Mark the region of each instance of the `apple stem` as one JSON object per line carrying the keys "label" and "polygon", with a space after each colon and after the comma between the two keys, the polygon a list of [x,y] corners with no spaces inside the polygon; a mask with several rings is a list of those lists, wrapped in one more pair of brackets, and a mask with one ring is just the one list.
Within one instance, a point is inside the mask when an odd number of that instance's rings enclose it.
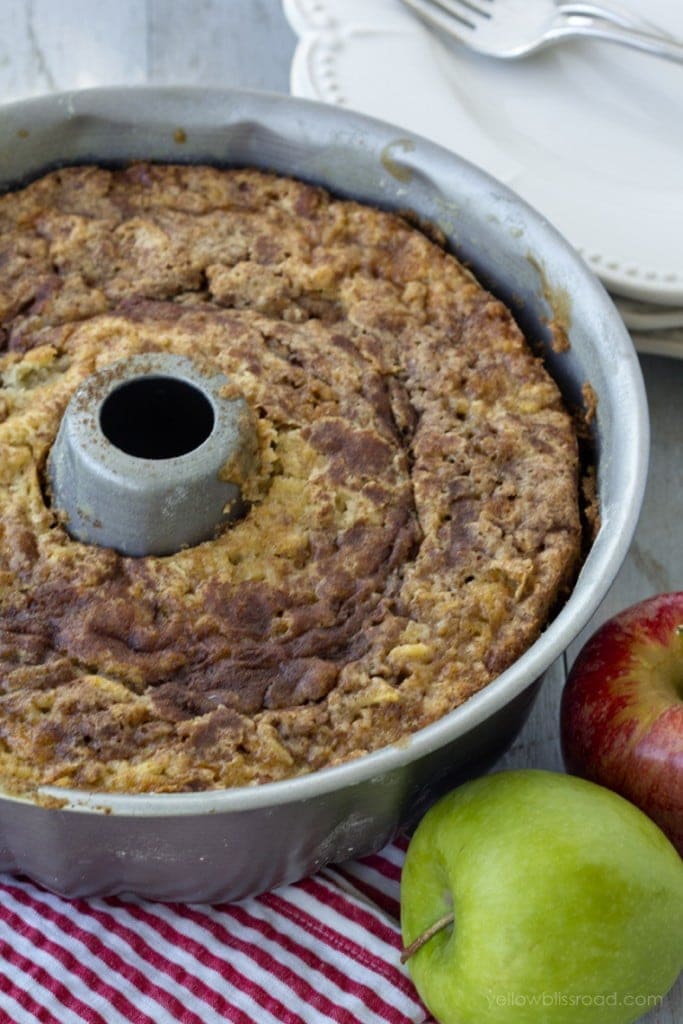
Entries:
{"label": "apple stem", "polygon": [[405,948],[401,954],[400,959],[401,963],[404,963],[412,956],[436,934],[445,928],[454,923],[455,915],[453,911],[451,911],[439,919],[423,932]]}

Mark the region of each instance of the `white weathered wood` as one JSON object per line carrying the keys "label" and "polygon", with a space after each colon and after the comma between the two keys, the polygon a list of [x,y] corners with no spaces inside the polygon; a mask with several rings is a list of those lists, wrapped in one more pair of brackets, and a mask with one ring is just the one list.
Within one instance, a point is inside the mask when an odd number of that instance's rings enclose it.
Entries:
{"label": "white weathered wood", "polygon": [[151,82],[231,86],[271,91],[289,92],[289,69],[295,38],[282,13],[279,3],[266,0],[148,0],[149,20],[149,78]]}
{"label": "white weathered wood", "polygon": [[147,21],[145,4],[132,0],[4,0],[0,5],[0,95],[4,101],[57,90],[116,84],[138,84],[147,81]]}

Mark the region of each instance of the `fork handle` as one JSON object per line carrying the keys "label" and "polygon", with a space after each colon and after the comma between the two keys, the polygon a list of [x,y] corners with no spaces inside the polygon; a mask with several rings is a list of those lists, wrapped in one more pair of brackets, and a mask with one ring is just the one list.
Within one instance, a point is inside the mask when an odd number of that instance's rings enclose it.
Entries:
{"label": "fork handle", "polygon": [[564,22],[551,31],[556,38],[563,36],[577,36],[598,38],[604,41],[620,44],[675,62],[683,63],[683,44],[675,40],[604,21],[600,19],[587,16],[577,16],[567,15]]}
{"label": "fork handle", "polygon": [[615,0],[609,0],[609,7],[605,6],[602,2],[596,3],[585,0],[555,0],[557,8],[565,15],[586,15],[607,22],[666,39],[676,41],[676,37],[657,24],[650,21],[615,3]]}

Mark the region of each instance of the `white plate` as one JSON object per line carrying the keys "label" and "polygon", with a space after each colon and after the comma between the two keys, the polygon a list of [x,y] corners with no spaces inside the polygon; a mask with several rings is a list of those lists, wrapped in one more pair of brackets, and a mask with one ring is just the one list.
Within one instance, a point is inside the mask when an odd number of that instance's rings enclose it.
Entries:
{"label": "white plate", "polygon": [[656,305],[618,296],[613,296],[616,305],[633,340],[635,347],[640,353],[659,355],[683,359],[683,307]]}
{"label": "white plate", "polygon": [[683,308],[674,306],[665,306],[642,303],[631,299],[620,297],[615,297],[617,306],[627,327],[640,331],[678,331],[683,339]]}
{"label": "white plate", "polygon": [[[291,69],[292,93],[358,109],[433,139],[489,171],[543,212],[575,246],[610,290],[625,296],[668,305],[683,304],[683,67],[614,45],[586,40],[554,47],[520,62],[504,62],[479,57],[436,38],[396,0],[284,0],[285,13],[300,38]],[[679,0],[620,0],[623,4],[683,38],[683,3]]]}

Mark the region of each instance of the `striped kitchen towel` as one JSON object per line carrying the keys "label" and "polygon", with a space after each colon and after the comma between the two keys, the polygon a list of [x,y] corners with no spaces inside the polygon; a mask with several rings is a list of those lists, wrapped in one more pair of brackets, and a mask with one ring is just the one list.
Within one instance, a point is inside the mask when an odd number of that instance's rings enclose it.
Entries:
{"label": "striped kitchen towel", "polygon": [[67,901],[23,879],[0,875],[0,1023],[5,1024],[171,1024],[216,1024],[223,1021],[238,1024],[413,1024],[430,1021],[399,958],[401,946],[398,918],[399,878],[406,844],[399,839],[374,856],[338,867],[331,867],[306,880],[236,904],[161,904],[125,897]]}

